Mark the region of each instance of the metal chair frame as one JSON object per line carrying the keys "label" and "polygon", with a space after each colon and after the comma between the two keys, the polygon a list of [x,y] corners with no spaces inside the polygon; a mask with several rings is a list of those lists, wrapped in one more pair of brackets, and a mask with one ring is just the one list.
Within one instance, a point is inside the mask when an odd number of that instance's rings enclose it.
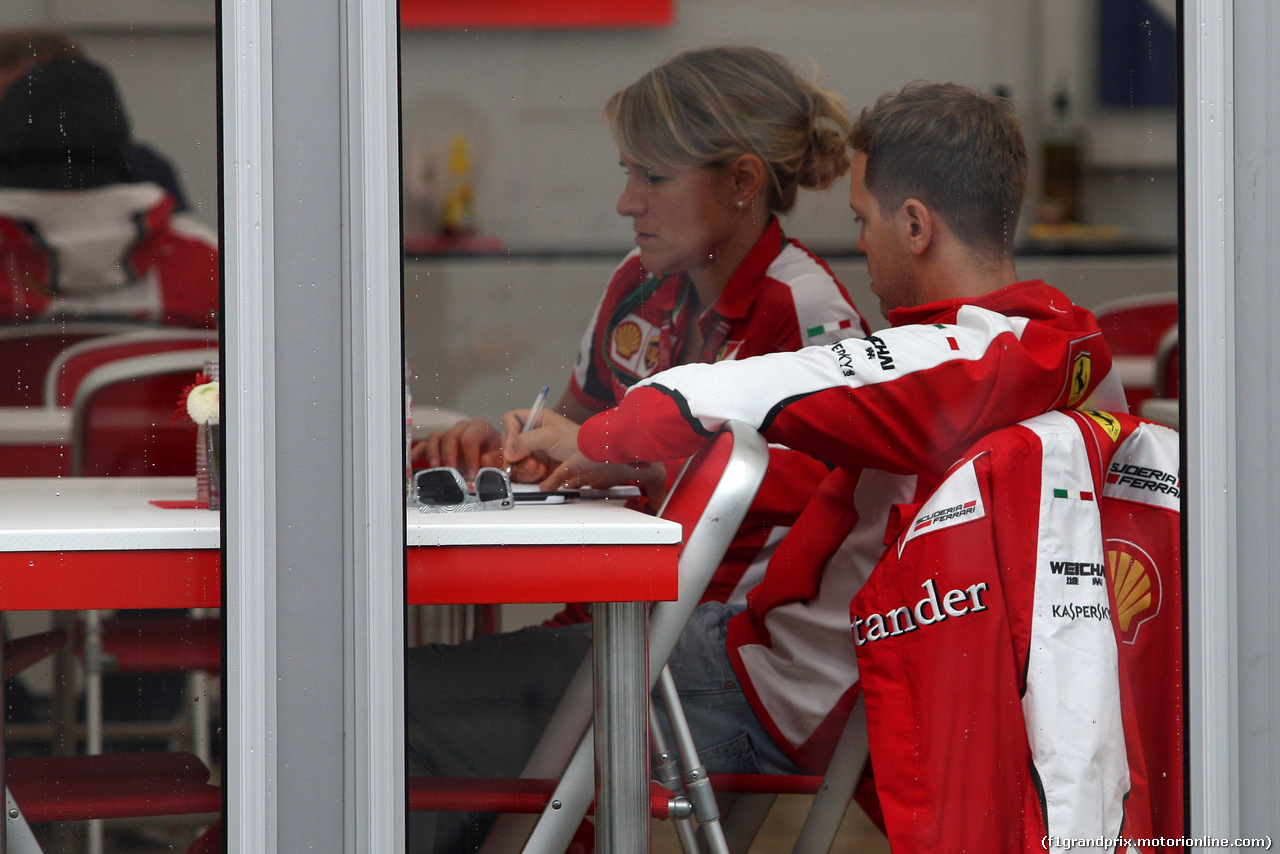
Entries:
{"label": "metal chair frame", "polygon": [[[206,362],[218,359],[218,349],[211,347],[197,348],[134,356],[109,362],[90,371],[76,388],[72,406],[72,476],[79,476],[87,463],[86,436],[89,408],[95,395],[104,388],[135,378],[145,378],[189,371],[193,379]],[[91,756],[102,753],[104,736],[102,692],[104,669],[102,611],[87,611],[83,618],[83,673],[85,693],[86,750]],[[195,751],[201,759],[207,761],[212,753],[211,725],[209,703],[195,703],[191,723]],[[208,693],[210,676],[196,669],[187,676],[187,692],[193,697]],[[102,851],[101,823],[93,822],[90,827],[90,854]],[[56,378],[51,370],[50,376],[56,396]],[[168,340],[162,335],[155,337],[157,341]],[[146,340],[146,335],[131,340]],[[196,332],[195,338],[205,334]],[[178,338],[190,337],[183,333]]]}

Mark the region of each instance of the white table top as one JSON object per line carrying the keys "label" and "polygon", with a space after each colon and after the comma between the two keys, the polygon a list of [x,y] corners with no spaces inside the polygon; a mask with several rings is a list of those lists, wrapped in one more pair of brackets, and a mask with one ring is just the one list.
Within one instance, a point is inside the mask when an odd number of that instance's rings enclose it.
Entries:
{"label": "white table top", "polygon": [[1113,368],[1126,389],[1137,388],[1149,389],[1155,384],[1156,360],[1153,356],[1113,356]]}
{"label": "white table top", "polygon": [[1179,414],[1179,399],[1152,398],[1146,400],[1141,403],[1139,414],[1143,417],[1159,422],[1176,430],[1180,429]]}
{"label": "white table top", "polygon": [[[31,406],[27,407],[0,407],[0,445],[69,445],[71,441],[71,412],[70,408]],[[455,411],[427,405],[415,405],[413,409],[413,437],[415,441],[422,439],[431,433],[446,429],[465,416]]]}
{"label": "white table top", "polygon": [[[195,485],[190,478],[0,478],[0,551],[53,551],[168,549],[216,549],[220,545],[218,513],[199,509],[164,509],[149,503],[153,500],[193,500]],[[510,510],[447,514],[423,514],[412,508],[408,509],[406,541],[408,546],[477,545],[660,545],[681,543],[681,526],[607,501],[581,501],[555,505],[519,506]]]}
{"label": "white table top", "polygon": [[69,445],[71,433],[71,410],[62,408],[32,407],[0,407],[0,445]]}
{"label": "white table top", "polygon": [[190,549],[219,548],[219,514],[207,510],[189,509],[163,509],[149,503],[153,500],[190,500],[195,498],[194,480],[190,478],[0,478],[0,551],[58,551],[186,548]]}

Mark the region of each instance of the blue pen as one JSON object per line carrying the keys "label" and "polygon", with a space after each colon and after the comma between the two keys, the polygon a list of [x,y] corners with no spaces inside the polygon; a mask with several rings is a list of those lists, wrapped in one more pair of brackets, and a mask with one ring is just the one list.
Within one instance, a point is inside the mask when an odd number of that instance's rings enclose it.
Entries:
{"label": "blue pen", "polygon": [[[520,432],[522,433],[532,429],[540,414],[545,405],[546,400],[549,393],[549,387],[544,386],[537,395],[530,409],[529,414],[522,425]],[[508,463],[503,469],[510,475],[511,473],[511,464]]]}
{"label": "blue pen", "polygon": [[545,405],[549,392],[549,387],[544,385],[538,394],[530,409],[529,414],[522,427],[521,432],[526,432],[534,427]]}

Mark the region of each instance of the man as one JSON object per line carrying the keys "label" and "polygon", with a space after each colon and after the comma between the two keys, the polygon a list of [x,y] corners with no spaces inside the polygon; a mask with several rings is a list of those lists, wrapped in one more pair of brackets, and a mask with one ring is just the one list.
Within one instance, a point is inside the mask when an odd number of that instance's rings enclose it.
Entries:
{"label": "man", "polygon": [[[66,34],[58,30],[41,28],[24,28],[0,31],[0,96],[10,86],[40,64],[59,58],[87,58],[80,45]],[[151,182],[160,186],[174,199],[174,213],[186,213],[190,208],[176,171],[170,161],[149,146],[135,141],[130,143],[129,159],[127,163],[127,179],[131,182]]]}
{"label": "man", "polygon": [[[576,426],[560,420],[508,439],[509,462],[536,452],[564,463],[544,481],[544,487],[608,480],[612,466],[687,457],[729,420],[745,422],[775,441],[828,463],[832,470],[779,546],[743,611],[712,603],[697,609],[671,661],[701,759],[710,771],[822,772],[857,693],[857,666],[849,622],[849,604],[880,556],[891,507],[927,493],[964,449],[991,430],[1052,410],[1082,405],[1098,392],[1111,407],[1122,405],[1118,383],[1110,378],[1110,356],[1091,315],[1042,282],[1018,282],[1011,253],[1026,180],[1026,149],[1009,104],[954,84],[912,85],[865,110],[852,131],[851,205],[861,225],[858,247],[866,253],[875,291],[893,327],[877,335],[730,363],[680,366],[634,385],[619,406]],[[419,728],[432,726],[414,699],[438,687],[413,684],[431,672],[411,651],[407,729],[409,764],[439,775],[457,772],[435,767],[434,741]],[[545,650],[561,639],[525,636],[524,644]]]}
{"label": "man", "polygon": [[65,55],[37,63],[0,94],[0,322],[23,322],[71,317],[122,320],[199,328],[216,328],[219,294],[217,236],[189,217],[174,214],[174,201],[159,185],[130,179],[130,127],[113,80],[105,69],[85,59]]}

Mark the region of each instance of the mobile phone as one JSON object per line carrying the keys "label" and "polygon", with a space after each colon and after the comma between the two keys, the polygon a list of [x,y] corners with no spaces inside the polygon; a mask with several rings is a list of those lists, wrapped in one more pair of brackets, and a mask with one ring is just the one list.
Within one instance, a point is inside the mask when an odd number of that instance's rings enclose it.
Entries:
{"label": "mobile phone", "polygon": [[579,498],[579,492],[570,490],[544,492],[540,491],[518,491],[514,493],[515,502],[520,503],[561,504],[571,499]]}

